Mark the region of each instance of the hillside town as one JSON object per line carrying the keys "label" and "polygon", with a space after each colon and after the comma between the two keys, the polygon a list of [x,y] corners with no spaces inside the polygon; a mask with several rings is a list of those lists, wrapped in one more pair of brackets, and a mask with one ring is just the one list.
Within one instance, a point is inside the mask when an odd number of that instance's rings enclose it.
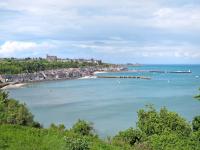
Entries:
{"label": "hillside town", "polygon": [[[72,67],[64,68],[66,67],[60,68],[54,68],[45,70],[41,70],[32,72],[23,72],[15,74],[8,73],[0,74],[0,79],[1,87],[5,86],[9,84],[25,83],[32,82],[50,81],[53,80],[61,80],[76,79],[88,76],[93,76],[95,72],[115,72],[126,71],[127,69],[126,67],[122,65],[110,64],[106,66],[104,64],[101,60],[89,59],[68,59],[70,58],[63,59],[59,58],[56,56],[46,55],[46,58],[26,58],[22,59],[16,58],[10,58],[16,62],[30,62],[34,61],[39,62],[43,60],[44,60],[50,63],[56,63],[60,62],[65,63],[69,62],[69,63],[73,62],[77,62],[79,64],[85,63],[88,64],[93,64],[93,66],[75,67],[77,68]],[[34,65],[32,62],[31,66]]]}
{"label": "hillside town", "polygon": [[90,59],[85,59],[81,58],[77,59],[63,58],[65,59],[61,58],[60,58],[56,56],[52,56],[47,54],[46,56],[46,60],[50,61],[54,61],[69,62],[69,61],[82,62],[92,63],[101,64],[102,62],[102,60],[97,60],[92,58]]}
{"label": "hillside town", "polygon": [[[23,60],[46,60],[50,62],[55,62],[53,61],[62,62],[71,62],[71,61],[75,62],[84,63],[84,62],[89,63],[95,63],[100,65],[102,62],[102,60],[95,59],[93,58],[89,59],[81,58],[72,58],[74,59],[70,58],[59,58],[58,56],[52,55],[47,54],[45,58],[39,57],[33,57],[19,58],[15,58],[13,57],[9,59],[16,60],[20,60],[18,61]],[[0,61],[6,59],[8,58],[0,58]]]}

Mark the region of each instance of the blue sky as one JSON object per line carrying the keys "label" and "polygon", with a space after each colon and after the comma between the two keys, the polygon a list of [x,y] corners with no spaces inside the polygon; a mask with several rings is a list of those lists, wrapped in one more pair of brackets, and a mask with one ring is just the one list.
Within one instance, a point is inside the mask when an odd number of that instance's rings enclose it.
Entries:
{"label": "blue sky", "polygon": [[134,63],[183,64],[191,64],[200,63],[200,0],[97,0],[36,0],[32,1],[22,0],[0,0],[0,57],[45,57],[46,54],[56,55],[60,57],[77,58],[94,58],[101,59],[107,62],[118,63],[124,63],[129,62]]}

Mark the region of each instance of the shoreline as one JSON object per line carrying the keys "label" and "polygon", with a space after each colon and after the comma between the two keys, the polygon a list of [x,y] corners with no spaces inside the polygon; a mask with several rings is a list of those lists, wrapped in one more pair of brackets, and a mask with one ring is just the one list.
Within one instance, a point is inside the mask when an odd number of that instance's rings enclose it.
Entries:
{"label": "shoreline", "polygon": [[109,73],[105,71],[96,71],[92,73],[95,75],[105,73]]}
{"label": "shoreline", "polygon": [[119,72],[124,71],[124,68],[118,67],[112,68],[114,67],[102,68],[92,68],[88,67],[90,68],[65,68],[61,69],[49,70],[41,71],[33,73],[25,73],[19,74],[5,75],[7,74],[0,75],[0,80],[1,84],[0,89],[4,89],[19,88],[24,86],[29,83],[34,83],[48,81],[70,80],[83,79],[90,79],[97,78],[97,76],[95,75],[99,74],[111,72]]}
{"label": "shoreline", "polygon": [[94,79],[98,77],[93,75],[92,75],[90,76],[85,76],[77,79],[80,79],[78,80],[87,79]]}
{"label": "shoreline", "polygon": [[1,88],[1,89],[5,90],[10,89],[20,88],[28,84],[29,83],[12,83],[14,84],[9,84]]}

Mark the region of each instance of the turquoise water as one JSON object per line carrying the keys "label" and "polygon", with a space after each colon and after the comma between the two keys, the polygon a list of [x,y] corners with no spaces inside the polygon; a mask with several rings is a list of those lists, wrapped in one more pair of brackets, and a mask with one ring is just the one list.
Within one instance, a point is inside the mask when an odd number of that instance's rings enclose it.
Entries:
{"label": "turquoise water", "polygon": [[169,110],[178,112],[190,122],[195,115],[200,115],[200,101],[193,99],[193,96],[197,94],[200,86],[200,65],[147,65],[149,66],[135,67],[137,68],[131,67],[128,69],[153,70],[173,71],[182,70],[186,71],[190,70],[193,72],[189,74],[177,74],[145,73],[108,73],[104,75],[139,75],[148,76],[152,78],[151,80],[129,79],[94,79],[72,80],[45,82],[30,84],[25,87],[17,89],[11,89],[9,90],[11,97],[18,99],[26,103],[33,113],[36,119],[46,127],[48,127],[52,122],[57,123],[63,123],[69,128],[78,119],[84,119],[93,122],[97,132],[103,137],[116,134],[120,130],[136,125],[137,115],[137,109],[144,108],[146,104],[154,104],[157,109],[165,105]]}

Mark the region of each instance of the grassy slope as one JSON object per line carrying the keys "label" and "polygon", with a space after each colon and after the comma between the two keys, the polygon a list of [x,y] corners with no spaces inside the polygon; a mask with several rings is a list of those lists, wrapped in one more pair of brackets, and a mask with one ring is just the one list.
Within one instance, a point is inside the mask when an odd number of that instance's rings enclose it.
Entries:
{"label": "grassy slope", "polygon": [[[15,125],[0,125],[0,149],[11,150],[66,150],[67,148],[67,143],[65,140],[66,135],[63,134],[56,131],[44,129],[39,129],[30,127],[26,127]],[[90,147],[91,149],[96,150],[120,150],[120,148],[110,145],[96,138],[91,138]]]}

